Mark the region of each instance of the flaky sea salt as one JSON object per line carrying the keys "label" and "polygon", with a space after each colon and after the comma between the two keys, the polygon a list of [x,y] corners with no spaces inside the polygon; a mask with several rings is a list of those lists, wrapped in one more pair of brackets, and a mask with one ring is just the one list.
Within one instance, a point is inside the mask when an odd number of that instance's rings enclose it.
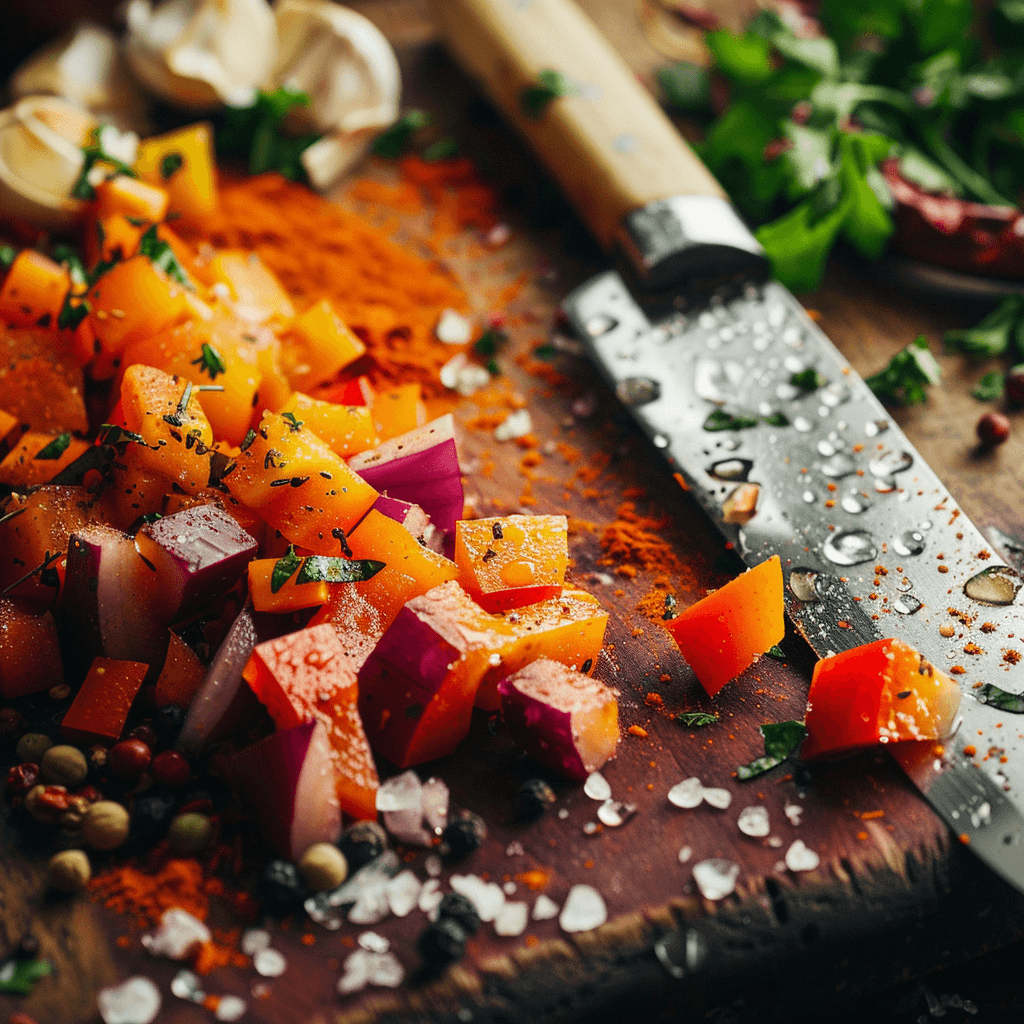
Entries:
{"label": "flaky sea salt", "polygon": [[636,811],[636,804],[622,803],[609,798],[598,807],[597,815],[601,823],[608,827],[621,827]]}
{"label": "flaky sea salt", "polygon": [[450,880],[452,889],[469,899],[475,906],[482,922],[490,922],[495,920],[505,902],[505,895],[500,886],[493,882],[486,882],[482,879],[474,875],[453,875]]}
{"label": "flaky sea salt", "polygon": [[430,878],[423,885],[420,891],[418,902],[418,909],[425,914],[429,914],[435,910],[443,897],[440,880],[436,878]]}
{"label": "flaky sea salt", "polygon": [[469,397],[488,384],[491,378],[489,371],[478,363],[471,361],[464,352],[459,352],[445,363],[439,371],[439,378],[443,386],[458,393],[464,397]]}
{"label": "flaky sea salt", "polygon": [[154,931],[143,935],[141,941],[144,947],[154,956],[177,960],[184,960],[194,948],[211,940],[212,934],[205,924],[193,915],[179,907],[173,907],[164,911],[157,927]]}
{"label": "flaky sea salt", "polygon": [[680,863],[687,863],[692,858],[693,852],[692,848],[686,844],[678,851],[678,859]]}
{"label": "flaky sea salt", "polygon": [[705,787],[703,790],[703,798],[706,803],[717,809],[726,809],[730,806],[732,799],[732,795],[730,791],[722,788],[709,788]]}
{"label": "flaky sea salt", "polygon": [[205,995],[200,978],[194,972],[187,970],[181,970],[175,975],[170,984],[171,993],[176,997],[186,1001],[201,1002],[205,999]]}
{"label": "flaky sea salt", "polygon": [[559,917],[559,925],[565,932],[574,933],[591,930],[605,923],[607,919],[607,909],[601,894],[590,885],[578,884],[571,888]]}
{"label": "flaky sea salt", "polygon": [[385,891],[389,907],[392,913],[399,918],[407,916],[417,904],[422,885],[416,875],[410,869],[401,872],[387,883]]}
{"label": "flaky sea salt", "polygon": [[505,902],[494,921],[494,930],[497,935],[507,937],[520,935],[526,928],[529,910],[528,905],[524,902],[514,901],[516,902]]}
{"label": "flaky sea salt", "polygon": [[585,795],[594,800],[602,802],[611,798],[612,792],[610,785],[600,772],[592,772],[587,778],[584,785],[584,791]]}
{"label": "flaky sea salt", "polygon": [[704,789],[700,779],[696,777],[690,777],[674,785],[668,792],[668,799],[674,806],[685,809],[691,809],[697,807],[704,799]]}
{"label": "flaky sea salt", "polygon": [[529,413],[525,408],[512,413],[500,424],[494,429],[494,436],[497,441],[502,442],[525,436],[532,430],[532,420]]}
{"label": "flaky sea salt", "polygon": [[279,951],[268,946],[256,953],[253,957],[253,966],[257,973],[263,977],[280,977],[287,968],[287,961],[284,955]]}
{"label": "flaky sea salt", "polygon": [[373,931],[367,931],[360,934],[357,940],[359,947],[369,952],[378,953],[387,952],[390,948],[390,943],[387,938]]}
{"label": "flaky sea salt", "polygon": [[436,835],[440,835],[447,823],[449,804],[449,788],[442,780],[432,777],[423,784],[421,793],[423,817],[428,828]]}
{"label": "flaky sea salt", "polygon": [[785,865],[791,871],[795,872],[810,871],[816,869],[820,863],[820,857],[816,852],[806,846],[803,840],[798,839],[790,846],[785,855]]}
{"label": "flaky sea salt", "polygon": [[739,830],[745,835],[757,838],[767,836],[770,831],[770,823],[767,809],[760,805],[753,805],[743,809],[738,816],[737,823]]}
{"label": "flaky sea salt", "polygon": [[255,928],[248,929],[242,933],[239,945],[241,952],[250,957],[261,950],[270,946],[271,942],[271,937],[270,932],[264,929]]}
{"label": "flaky sea salt", "polygon": [[376,806],[381,815],[381,821],[386,830],[398,840],[412,845],[429,846],[432,840],[431,834],[423,827],[423,786],[415,772],[409,770],[384,782],[378,789],[376,797]]}
{"label": "flaky sea salt", "polygon": [[97,993],[97,1001],[99,1012],[104,1024],[152,1024],[160,1010],[162,1001],[159,989],[150,979],[135,975],[120,984],[102,989]]}
{"label": "flaky sea salt", "polygon": [[215,1018],[220,1021],[238,1021],[245,1014],[247,1007],[246,1002],[232,993],[219,998],[216,1005]]}
{"label": "flaky sea salt", "polygon": [[803,811],[803,807],[793,804],[787,804],[784,809],[785,813],[791,824],[795,827],[800,825]]}
{"label": "flaky sea salt", "polygon": [[693,876],[700,892],[707,899],[714,901],[722,899],[734,891],[740,869],[738,864],[719,858],[713,858],[696,863],[693,868]]}
{"label": "flaky sea salt", "polygon": [[472,324],[467,318],[451,308],[446,308],[442,312],[435,329],[435,333],[438,339],[446,344],[457,345],[467,344],[472,336]]}
{"label": "flaky sea salt", "polygon": [[554,901],[544,894],[540,894],[535,902],[532,914],[533,919],[538,921],[551,920],[558,916],[560,908]]}

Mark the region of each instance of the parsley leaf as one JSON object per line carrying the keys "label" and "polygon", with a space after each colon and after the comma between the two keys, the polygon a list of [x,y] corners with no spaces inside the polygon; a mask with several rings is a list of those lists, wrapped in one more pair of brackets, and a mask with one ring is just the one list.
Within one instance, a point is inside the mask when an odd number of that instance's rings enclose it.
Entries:
{"label": "parsley leaf", "polygon": [[539,119],[552,101],[558,98],[575,94],[576,88],[572,82],[558,71],[547,69],[539,71],[535,82],[523,88],[519,96],[521,109],[530,118]]}
{"label": "parsley leaf", "polygon": [[710,432],[715,432],[727,430],[737,430],[750,428],[758,425],[758,419],[749,417],[741,417],[728,413],[721,409],[715,409],[708,416],[703,425],[703,429]]}
{"label": "parsley leaf", "polygon": [[11,958],[0,969],[0,992],[19,995],[30,995],[40,979],[50,974],[53,966],[47,961],[35,959],[27,959]]}
{"label": "parsley leaf", "polygon": [[720,717],[717,713],[703,712],[682,712],[675,715],[675,721],[681,726],[685,728],[699,728],[711,725],[717,723]]}
{"label": "parsley leaf", "polygon": [[58,460],[65,453],[71,442],[73,436],[68,432],[62,432],[35,454],[34,459],[45,460]]}
{"label": "parsley leaf", "polygon": [[201,355],[196,359],[191,361],[190,365],[196,365],[210,376],[211,380],[215,380],[218,375],[227,372],[227,367],[219,351],[212,344],[203,343],[201,347]]}
{"label": "parsley leaf", "polygon": [[943,336],[944,345],[948,350],[986,357],[998,356],[1007,352],[1015,335],[1024,323],[1024,296],[1010,296],[973,328],[947,331]]}
{"label": "parsley leaf", "polygon": [[295,553],[294,545],[290,545],[285,555],[276,561],[271,576],[271,592],[276,594],[299,569],[303,559]]}
{"label": "parsley leaf", "polygon": [[761,775],[780,764],[795,753],[807,734],[803,721],[789,721],[780,723],[766,723],[759,728],[764,739],[766,755],[748,764],[737,768],[737,778],[744,781]]}
{"label": "parsley leaf", "polygon": [[1004,375],[1001,371],[993,370],[982,376],[972,391],[972,396],[981,401],[994,401],[1000,399],[1004,392]]}
{"label": "parsley leaf", "polygon": [[508,337],[504,331],[497,327],[490,327],[474,342],[473,349],[476,354],[483,357],[492,357],[508,342]]}
{"label": "parsley leaf", "polygon": [[424,111],[413,109],[406,112],[389,128],[376,138],[372,146],[372,151],[378,156],[388,159],[396,159],[402,155],[408,147],[412,137],[416,132],[430,123],[430,115]]}
{"label": "parsley leaf", "polygon": [[185,162],[183,156],[180,152],[172,151],[164,156],[160,164],[160,176],[163,181],[167,181],[183,168]]}
{"label": "parsley leaf", "polygon": [[296,578],[296,585],[311,582],[362,582],[370,579],[385,567],[386,563],[374,560],[355,560],[332,556],[313,555],[305,558]]}
{"label": "parsley leaf", "polygon": [[1024,696],[1009,692],[993,684],[985,684],[973,693],[978,700],[1004,712],[1015,714],[1024,714]]}
{"label": "parsley leaf", "polygon": [[139,252],[174,281],[192,291],[196,288],[188,276],[169,243],[159,238],[155,223],[143,234],[139,244]]}
{"label": "parsley leaf", "polygon": [[898,405],[911,405],[925,402],[927,397],[926,388],[938,382],[942,372],[930,351],[925,337],[921,335],[910,345],[896,354],[885,368],[864,381],[880,400]]}

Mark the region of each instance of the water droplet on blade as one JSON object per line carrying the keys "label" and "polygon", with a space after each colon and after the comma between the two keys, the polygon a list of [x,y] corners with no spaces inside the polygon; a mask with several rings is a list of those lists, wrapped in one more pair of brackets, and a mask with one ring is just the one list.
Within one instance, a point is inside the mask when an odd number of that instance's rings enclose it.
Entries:
{"label": "water droplet on blade", "polygon": [[816,502],[816,496],[814,492],[809,490],[805,490],[802,494],[802,498],[804,502],[810,504]]}
{"label": "water droplet on blade", "polygon": [[895,611],[901,614],[908,615],[916,613],[923,606],[923,602],[915,596],[911,594],[903,594],[893,602],[893,607]]}
{"label": "water droplet on blade", "polygon": [[901,556],[921,555],[925,548],[925,537],[919,530],[908,530],[893,539],[893,549]]}
{"label": "water droplet on blade", "polygon": [[678,808],[690,809],[698,806],[704,800],[704,791],[700,778],[692,777],[682,781],[671,788],[668,793],[668,801]]}
{"label": "water droplet on blade", "polygon": [[789,587],[798,600],[806,603],[815,602],[820,599],[816,589],[816,584],[819,574],[813,570],[797,568],[791,571],[789,582]]}
{"label": "water droplet on blade", "polygon": [[619,382],[615,389],[617,398],[625,405],[632,408],[638,407],[657,400],[661,394],[661,387],[659,382],[647,377],[629,377]]}
{"label": "water droplet on blade", "polygon": [[909,469],[913,463],[913,458],[907,451],[886,451],[880,456],[869,463],[869,469],[873,476],[891,476]]}
{"label": "water droplet on blade", "polygon": [[746,481],[753,464],[752,460],[734,458],[718,461],[711,465],[707,470],[708,474],[721,480],[734,481]]}
{"label": "water droplet on blade", "polygon": [[799,432],[810,432],[813,428],[813,424],[803,416],[798,416],[793,421],[794,428]]}
{"label": "water droplet on blade", "polygon": [[618,322],[613,318],[605,314],[601,314],[591,318],[586,324],[585,327],[588,334],[593,337],[598,337],[609,332],[618,326]]}
{"label": "water droplet on blade", "polygon": [[833,479],[839,479],[852,474],[856,471],[856,464],[850,456],[844,453],[838,453],[831,458],[826,460],[821,466],[821,472],[826,476]]}
{"label": "water droplet on blade", "polygon": [[671,440],[664,434],[655,434],[652,440],[655,446],[660,449],[668,449]]}
{"label": "water droplet on blade", "polygon": [[836,565],[851,566],[874,560],[877,556],[878,550],[876,542],[865,530],[853,530],[831,535],[826,541],[822,549],[824,555]]}
{"label": "water droplet on blade", "polygon": [[611,798],[611,789],[610,785],[604,777],[598,772],[592,772],[585,781],[584,789],[584,793],[593,800],[604,801]]}
{"label": "water droplet on blade", "polygon": [[990,566],[970,578],[964,585],[964,592],[967,597],[987,605],[1002,606],[1012,604],[1024,581],[1018,571],[1008,566]]}
{"label": "water droplet on blade", "polygon": [[874,421],[870,421],[865,424],[864,431],[866,436],[870,437],[874,437],[887,430],[890,425],[889,421],[885,419]]}
{"label": "water droplet on blade", "polygon": [[858,493],[852,493],[844,496],[841,500],[841,505],[844,510],[851,514],[861,514],[869,508],[870,504],[862,494]]}
{"label": "water droplet on blade", "polygon": [[894,477],[887,475],[876,477],[874,484],[875,490],[879,493],[890,493],[896,489],[896,483]]}

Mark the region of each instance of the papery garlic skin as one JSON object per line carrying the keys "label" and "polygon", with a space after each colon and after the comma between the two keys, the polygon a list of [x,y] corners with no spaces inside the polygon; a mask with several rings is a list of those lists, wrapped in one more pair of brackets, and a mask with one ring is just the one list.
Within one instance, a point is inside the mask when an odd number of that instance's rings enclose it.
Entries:
{"label": "papery garlic skin", "polygon": [[47,94],[61,96],[122,129],[144,132],[147,126],[147,101],[127,69],[121,50],[119,37],[109,28],[81,20],[65,35],[30,56],[13,74],[8,84],[13,98]]}
{"label": "papery garlic skin", "polygon": [[23,220],[46,230],[63,230],[72,226],[84,213],[85,204],[69,195],[82,170],[85,161],[80,147],[87,144],[99,123],[95,117],[68,101],[56,96],[33,96],[24,98],[0,113],[0,215],[10,219]]}
{"label": "papery garlic skin", "polygon": [[266,79],[277,55],[277,29],[273,11],[265,0],[167,0],[154,6],[149,0],[130,0],[126,10],[127,30],[125,53],[131,69],[147,88],[172,103],[198,110],[215,108],[224,104],[244,106],[254,101],[258,86]]}
{"label": "papery garlic skin", "polygon": [[323,137],[303,152],[301,160],[313,186],[325,190],[361,158],[374,137],[398,118],[401,83],[399,65],[389,42],[370,20],[354,11],[327,0],[279,0],[275,7],[279,40],[278,59],[264,87],[270,89],[283,85],[309,95],[310,106],[296,109],[290,116],[305,121],[304,127],[323,133]]}

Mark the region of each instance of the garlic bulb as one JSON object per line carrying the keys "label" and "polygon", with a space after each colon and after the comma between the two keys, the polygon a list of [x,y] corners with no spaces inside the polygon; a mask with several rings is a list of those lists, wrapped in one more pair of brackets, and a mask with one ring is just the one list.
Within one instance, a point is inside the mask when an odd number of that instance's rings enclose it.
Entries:
{"label": "garlic bulb", "polygon": [[130,75],[121,54],[118,36],[106,27],[84,21],[78,23],[70,32],[31,56],[14,72],[9,83],[13,98],[46,94],[61,96],[123,129],[144,130],[146,123],[146,100]]}
{"label": "garlic bulb", "polygon": [[165,0],[155,6],[148,0],[130,0],[126,12],[127,25],[126,56],[134,73],[153,92],[178,105],[201,110],[225,104],[244,106],[252,102],[257,88],[273,65],[277,48],[277,34],[274,16],[266,0]]}
{"label": "garlic bulb", "polygon": [[308,119],[310,128],[324,136],[303,152],[301,160],[314,187],[327,188],[360,159],[375,135],[397,120],[401,83],[398,62],[387,40],[371,21],[354,11],[327,0],[278,0],[275,9],[279,41],[278,59],[264,87],[271,88],[283,85],[309,95],[310,107],[296,109],[291,116]]}
{"label": "garlic bulb", "polygon": [[24,98],[0,113],[0,215],[23,220],[48,230],[60,230],[70,227],[83,212],[86,204],[70,197],[70,192],[82,171],[84,159],[81,147],[87,144],[98,123],[92,115],[64,99],[53,96],[33,96]]}

